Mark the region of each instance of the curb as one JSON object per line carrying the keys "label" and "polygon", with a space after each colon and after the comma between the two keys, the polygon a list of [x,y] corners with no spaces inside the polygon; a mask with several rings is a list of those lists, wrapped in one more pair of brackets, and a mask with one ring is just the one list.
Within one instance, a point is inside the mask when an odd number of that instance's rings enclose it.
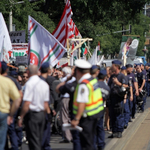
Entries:
{"label": "curb", "polygon": [[125,130],[124,131],[122,135],[123,135],[123,137],[119,139],[117,138],[112,139],[105,147],[105,150],[123,150],[130,140],[136,132],[140,126],[141,124],[147,116],[149,114],[150,110],[150,109],[146,109],[144,113],[140,114],[137,113],[136,115],[136,119],[130,124],[129,125],[127,129]]}

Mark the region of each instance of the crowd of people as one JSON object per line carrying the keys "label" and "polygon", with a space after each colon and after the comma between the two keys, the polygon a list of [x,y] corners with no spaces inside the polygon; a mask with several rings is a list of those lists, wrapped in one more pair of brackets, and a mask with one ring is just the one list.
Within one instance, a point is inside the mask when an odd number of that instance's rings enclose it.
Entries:
{"label": "crowd of people", "polygon": [[95,65],[92,66],[89,62],[80,59],[75,61],[75,66],[67,66],[63,68],[54,68],[47,62],[43,63],[40,69],[36,65],[31,65],[27,68],[22,66],[15,70],[9,67],[4,61],[0,62],[0,140],[0,150],[18,150],[21,148],[23,136],[23,129],[25,133],[30,150],[51,150],[50,144],[52,116],[55,116],[58,111],[60,111],[61,124],[71,124],[74,128],[78,125],[83,128],[82,132],[75,130],[67,130],[62,132],[62,139],[59,143],[68,143],[73,142],[73,150],[103,150],[105,147],[105,132],[111,133],[108,138],[122,138],[122,132],[128,127],[128,123],[135,119],[135,115],[137,110],[142,113],[146,104],[146,100],[150,93],[150,65],[149,63],[144,66],[143,64],[135,64],[133,67],[130,63],[123,67],[119,60],[114,60],[111,67],[102,67]]}

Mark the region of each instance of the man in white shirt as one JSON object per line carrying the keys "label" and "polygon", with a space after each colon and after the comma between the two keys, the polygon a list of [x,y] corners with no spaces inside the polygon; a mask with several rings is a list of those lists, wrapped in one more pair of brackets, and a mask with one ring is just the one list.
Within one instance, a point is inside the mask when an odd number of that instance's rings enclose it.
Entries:
{"label": "man in white shirt", "polygon": [[45,122],[45,112],[48,108],[49,94],[49,87],[47,83],[38,77],[38,67],[33,65],[31,66],[29,66],[29,74],[30,78],[29,79],[25,85],[25,91],[23,99],[24,103],[21,113],[21,115],[17,118],[19,119],[18,124],[20,126],[22,126],[22,122],[25,115],[25,127],[30,150],[41,150],[42,140],[43,133]]}

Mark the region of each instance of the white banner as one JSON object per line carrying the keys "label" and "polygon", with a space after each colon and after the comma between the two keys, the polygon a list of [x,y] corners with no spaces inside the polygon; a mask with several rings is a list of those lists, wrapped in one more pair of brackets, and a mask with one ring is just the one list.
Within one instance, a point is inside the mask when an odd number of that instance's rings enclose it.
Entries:
{"label": "white banner", "polygon": [[9,34],[7,29],[6,24],[3,17],[2,13],[0,13],[0,51],[1,55],[0,57],[1,61],[3,60],[7,62],[7,63],[9,62],[8,51],[13,49],[12,48],[12,47]]}
{"label": "white banner", "polygon": [[25,43],[25,30],[21,30],[23,31],[13,31],[8,34],[10,34],[11,42],[14,43]]}

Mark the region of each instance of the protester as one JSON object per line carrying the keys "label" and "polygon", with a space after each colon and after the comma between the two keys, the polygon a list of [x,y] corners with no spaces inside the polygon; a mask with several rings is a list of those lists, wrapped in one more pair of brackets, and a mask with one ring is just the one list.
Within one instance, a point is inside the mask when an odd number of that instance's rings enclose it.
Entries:
{"label": "protester", "polygon": [[[17,147],[21,147],[22,141],[22,128],[15,128],[17,127],[16,125],[16,121],[17,121],[20,109],[16,110],[16,111],[13,117],[13,121],[8,127],[7,135],[9,136],[10,141],[12,149],[13,150],[15,149],[16,150],[19,148]],[[21,86],[17,81],[16,79],[11,76],[8,76],[8,70],[7,63],[3,61],[1,62],[2,66],[2,73],[1,71],[2,76],[7,77],[12,80],[15,84],[20,94],[20,95],[22,99],[22,95]],[[8,150],[8,139],[7,138],[6,142],[7,140],[5,150]],[[9,101],[12,103],[12,100]]]}
{"label": "protester", "polygon": [[19,119],[18,122],[19,127],[21,127],[22,126],[23,118],[25,123],[25,128],[27,136],[27,139],[29,143],[29,146],[30,150],[41,150],[42,146],[42,142],[43,134],[45,123],[45,110],[46,112],[48,108],[49,94],[49,87],[47,83],[38,77],[38,67],[33,65],[31,66],[30,64],[29,69],[29,77],[30,77],[25,86],[25,92],[23,98],[24,103],[22,109],[20,116],[17,118]]}
{"label": "protester", "polygon": [[[62,105],[61,106],[61,110],[60,115],[61,113],[61,118],[62,124],[69,123],[71,122],[71,120],[69,116],[69,104],[70,98],[68,93],[64,93],[66,94],[61,95],[61,101]],[[72,140],[72,136],[69,130],[68,130],[64,132],[63,133],[63,140],[59,142],[62,143],[67,143],[71,141]],[[62,69],[63,75],[63,79],[62,77],[61,82],[63,82],[67,80],[67,76],[70,76],[71,74],[71,68],[69,67],[65,67]]]}
{"label": "protester", "polygon": [[[0,150],[4,150],[5,142],[6,142],[7,130],[8,127],[7,124],[9,125],[13,123],[13,116],[18,108],[19,108],[21,98],[20,100],[20,96],[21,97],[17,88],[15,84],[9,79],[0,75],[0,105],[1,103],[0,108]],[[10,104],[9,102],[11,97],[12,101],[13,99],[11,107]],[[0,64],[0,74],[2,69],[1,66],[1,61]]]}

